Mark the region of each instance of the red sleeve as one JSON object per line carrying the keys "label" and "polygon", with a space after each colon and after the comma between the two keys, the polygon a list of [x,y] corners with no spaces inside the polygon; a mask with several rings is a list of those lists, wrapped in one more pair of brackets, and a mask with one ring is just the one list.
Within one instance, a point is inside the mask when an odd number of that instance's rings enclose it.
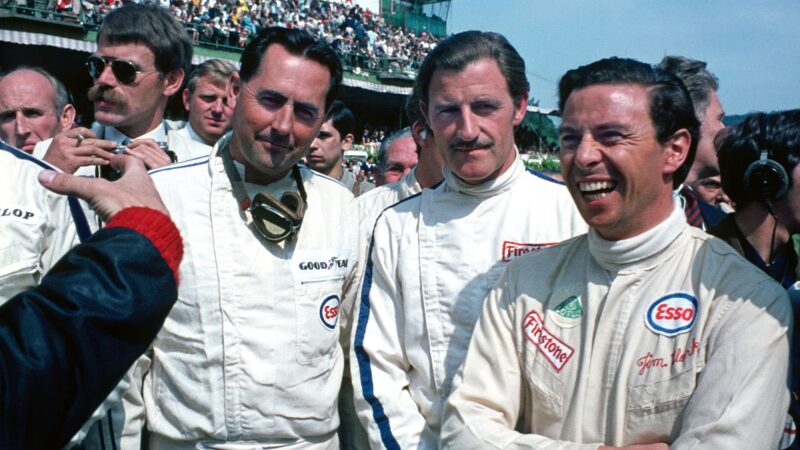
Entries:
{"label": "red sleeve", "polygon": [[179,281],[178,271],[183,255],[183,248],[182,239],[177,228],[169,216],[156,210],[144,207],[128,207],[111,217],[105,228],[124,227],[139,232],[150,240],[167,263],[173,273],[176,283]]}

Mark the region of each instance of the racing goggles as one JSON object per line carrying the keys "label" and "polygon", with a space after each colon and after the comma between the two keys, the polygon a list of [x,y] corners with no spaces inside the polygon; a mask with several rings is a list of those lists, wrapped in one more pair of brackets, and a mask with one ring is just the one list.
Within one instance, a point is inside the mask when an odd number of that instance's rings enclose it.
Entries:
{"label": "racing goggles", "polygon": [[298,232],[302,223],[306,207],[306,195],[299,169],[296,164],[291,171],[298,188],[299,192],[286,192],[278,200],[264,192],[256,194],[249,208],[255,226],[259,233],[267,240],[271,242],[280,242],[284,240],[293,238]]}
{"label": "racing goggles", "polygon": [[133,62],[121,59],[117,59],[110,57],[105,57],[97,55],[91,55],[86,62],[86,66],[91,77],[95,80],[99,78],[105,69],[106,65],[110,65],[112,72],[117,80],[122,84],[128,85],[134,83],[138,74],[146,72],[139,69],[137,65]]}

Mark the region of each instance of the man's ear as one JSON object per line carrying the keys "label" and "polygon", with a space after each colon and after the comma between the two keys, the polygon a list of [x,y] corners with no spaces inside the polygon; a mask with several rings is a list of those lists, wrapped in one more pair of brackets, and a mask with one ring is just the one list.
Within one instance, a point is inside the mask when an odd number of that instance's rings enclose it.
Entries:
{"label": "man's ear", "polygon": [[66,104],[62,110],[59,119],[59,131],[67,130],[72,128],[76,115],[76,110],[72,104]]}
{"label": "man's ear", "polygon": [[227,84],[227,104],[231,109],[235,109],[236,104],[238,100],[238,96],[241,90],[241,80],[238,71],[233,71],[228,79]]}
{"label": "man's ear", "polygon": [[515,109],[514,114],[513,125],[516,126],[520,124],[524,118],[527,112],[528,94],[526,91],[515,103],[514,106]]}
{"label": "man's ear", "polygon": [[190,110],[190,102],[191,94],[188,88],[188,87],[183,90],[182,95],[182,99],[184,107],[187,112]]}
{"label": "man's ear", "polygon": [[668,142],[664,144],[663,152],[664,164],[663,174],[671,176],[681,167],[688,157],[690,147],[692,140],[691,135],[687,129],[680,129],[670,138]]}
{"label": "man's ear", "polygon": [[169,97],[177,93],[181,86],[184,78],[184,69],[177,69],[166,74],[164,78],[164,87],[163,92],[165,96]]}
{"label": "man's ear", "polygon": [[351,148],[354,138],[355,137],[351,134],[347,134],[342,141],[342,150],[348,150]]}

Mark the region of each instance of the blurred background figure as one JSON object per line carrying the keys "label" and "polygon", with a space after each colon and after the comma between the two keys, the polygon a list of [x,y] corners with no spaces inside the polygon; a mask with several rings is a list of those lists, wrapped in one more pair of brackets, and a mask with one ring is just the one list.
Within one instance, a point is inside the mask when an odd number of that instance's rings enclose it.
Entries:
{"label": "blurred background figure", "polygon": [[20,67],[0,77],[0,139],[15,147],[28,153],[32,153],[35,146],[38,142],[54,137],[58,132],[72,128],[76,113],[74,106],[70,104],[68,91],[62,83],[43,69],[32,67]]}
{"label": "blurred background figure", "polygon": [[378,168],[375,172],[375,181],[376,186],[380,186],[398,181],[415,167],[419,160],[417,144],[414,140],[410,126],[388,135],[381,143],[378,164]]}
{"label": "blurred background figure", "polygon": [[210,153],[211,148],[230,128],[232,109],[227,97],[227,84],[231,75],[236,69],[233,63],[218,59],[210,59],[197,66],[193,71],[182,94],[183,103],[188,115],[188,120],[185,127],[178,131],[178,133],[191,140],[207,146]]}
{"label": "blurred background figure", "polygon": [[701,220],[700,227],[706,229],[717,224],[724,216],[708,205],[713,205],[727,212],[731,212],[730,200],[723,191],[720,180],[719,166],[714,147],[714,139],[718,132],[724,128],[723,120],[725,114],[717,93],[719,86],[719,80],[707,67],[706,62],[680,56],[665,56],[657,67],[666,71],[677,77],[684,83],[692,100],[697,118],[700,122],[700,134],[695,157],[680,194],[684,201],[688,217],[690,208],[696,197],[701,215],[694,224],[690,219],[690,224],[695,225]]}
{"label": "blurred background figure", "polygon": [[[736,211],[726,217],[718,226],[711,229],[710,233],[726,241],[749,261],[787,288],[792,304],[796,328],[800,322],[800,293],[797,252],[792,236],[800,232],[800,167],[800,109],[769,114],[759,113],[748,115],[744,121],[721,132],[716,141],[723,188],[736,205]],[[790,388],[792,392],[790,408],[785,428],[793,431],[800,415],[797,392],[800,378],[800,335],[795,328],[792,345]],[[800,448],[793,434],[785,433],[782,448]]]}

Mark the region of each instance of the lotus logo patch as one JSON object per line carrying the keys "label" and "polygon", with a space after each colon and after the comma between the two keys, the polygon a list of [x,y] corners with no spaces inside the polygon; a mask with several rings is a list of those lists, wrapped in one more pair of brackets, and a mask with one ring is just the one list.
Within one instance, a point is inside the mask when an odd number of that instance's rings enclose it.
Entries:
{"label": "lotus logo patch", "polygon": [[555,244],[553,243],[520,243],[508,241],[504,241],[502,248],[502,262],[509,262],[515,258],[531,252]]}
{"label": "lotus logo patch", "polygon": [[573,296],[575,295],[569,297],[556,307],[554,312],[562,317],[570,319],[579,318],[583,316],[583,311],[581,302],[579,296]]}
{"label": "lotus logo patch", "polygon": [[692,328],[696,318],[698,303],[695,297],[686,293],[673,293],[660,298],[653,302],[648,309],[646,315],[646,324],[649,329],[658,334],[669,336],[673,336],[687,332]]}
{"label": "lotus logo patch", "polygon": [[556,371],[560,372],[574,353],[574,349],[562,341],[545,328],[542,318],[536,311],[532,310],[525,317],[523,323],[523,329],[526,336],[542,354]]}
{"label": "lotus logo patch", "polygon": [[320,306],[319,316],[322,323],[328,330],[334,330],[338,321],[340,301],[338,295],[330,295],[323,300]]}

